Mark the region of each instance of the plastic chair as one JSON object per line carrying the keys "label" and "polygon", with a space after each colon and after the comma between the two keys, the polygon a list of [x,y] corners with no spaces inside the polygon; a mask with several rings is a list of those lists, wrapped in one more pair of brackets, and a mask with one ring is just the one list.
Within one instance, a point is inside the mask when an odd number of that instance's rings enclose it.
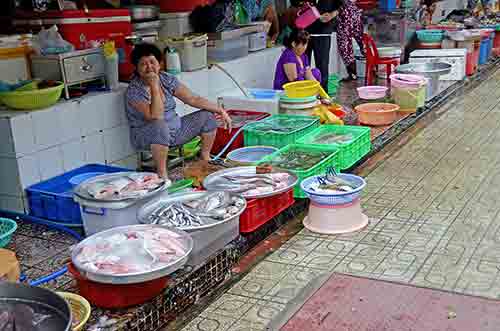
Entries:
{"label": "plastic chair", "polygon": [[365,33],[363,36],[363,42],[366,54],[366,63],[365,82],[365,86],[373,85],[375,76],[374,71],[377,70],[379,65],[385,65],[387,76],[386,78],[388,86],[390,83],[390,76],[393,71],[393,65],[395,69],[395,67],[399,65],[397,59],[387,58],[382,58],[380,57],[375,43],[372,37]]}

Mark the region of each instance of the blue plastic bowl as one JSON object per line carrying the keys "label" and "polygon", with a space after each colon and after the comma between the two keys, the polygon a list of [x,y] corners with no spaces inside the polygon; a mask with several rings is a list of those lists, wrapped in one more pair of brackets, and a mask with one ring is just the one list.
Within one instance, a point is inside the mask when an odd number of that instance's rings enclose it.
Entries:
{"label": "blue plastic bowl", "polygon": [[361,177],[355,175],[349,174],[340,174],[337,176],[352,183],[357,187],[352,192],[338,193],[332,193],[328,194],[316,192],[311,189],[312,184],[318,183],[318,178],[323,176],[314,176],[304,179],[301,184],[301,187],[311,201],[321,205],[342,205],[346,204],[351,203],[359,197],[366,184],[365,180]]}
{"label": "blue plastic bowl", "polygon": [[70,184],[75,185],[75,186],[91,178],[92,178],[105,174],[104,172],[88,172],[86,173],[81,174],[71,177],[69,180]]}
{"label": "blue plastic bowl", "polygon": [[250,93],[255,99],[263,99],[267,100],[276,98],[282,91],[267,89],[252,89],[251,88]]}

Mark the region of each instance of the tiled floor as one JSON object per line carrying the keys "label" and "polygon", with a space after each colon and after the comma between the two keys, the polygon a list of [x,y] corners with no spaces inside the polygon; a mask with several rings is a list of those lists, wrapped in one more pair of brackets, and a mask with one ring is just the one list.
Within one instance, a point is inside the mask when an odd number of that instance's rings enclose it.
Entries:
{"label": "tiled floor", "polygon": [[363,207],[370,220],[369,226],[360,232],[341,236],[317,235],[304,229],[279,249],[269,256],[183,329],[210,331],[263,330],[268,322],[287,308],[286,304],[296,298],[306,286],[320,276],[336,272],[433,288],[496,299],[500,298],[500,203],[500,70],[478,87],[444,106],[449,110],[425,128],[404,146],[381,164],[366,177],[368,185],[363,197]]}

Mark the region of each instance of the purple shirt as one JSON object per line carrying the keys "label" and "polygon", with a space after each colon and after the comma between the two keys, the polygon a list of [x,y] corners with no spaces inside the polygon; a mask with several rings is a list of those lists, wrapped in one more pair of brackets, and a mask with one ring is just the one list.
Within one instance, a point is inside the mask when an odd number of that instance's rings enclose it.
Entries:
{"label": "purple shirt", "polygon": [[303,65],[302,68],[296,54],[288,48],[284,50],[279,59],[276,68],[274,82],[274,90],[282,90],[283,85],[289,82],[288,78],[285,72],[284,65],[287,64],[295,64],[297,69],[297,81],[305,80],[305,69],[310,65],[309,60],[305,52],[301,57]]}

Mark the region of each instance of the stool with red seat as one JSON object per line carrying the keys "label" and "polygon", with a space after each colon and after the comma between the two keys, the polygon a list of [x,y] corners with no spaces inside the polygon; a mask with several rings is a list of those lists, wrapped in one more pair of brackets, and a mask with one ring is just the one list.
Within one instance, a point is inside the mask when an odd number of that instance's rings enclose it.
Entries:
{"label": "stool with red seat", "polygon": [[390,82],[390,76],[393,71],[393,66],[395,69],[399,64],[399,60],[392,58],[382,58],[380,57],[375,43],[372,37],[365,33],[363,36],[363,41],[364,47],[366,54],[366,64],[365,81],[365,85],[373,85],[375,76],[374,71],[377,70],[379,65],[385,65],[387,74],[386,78],[388,85]]}

